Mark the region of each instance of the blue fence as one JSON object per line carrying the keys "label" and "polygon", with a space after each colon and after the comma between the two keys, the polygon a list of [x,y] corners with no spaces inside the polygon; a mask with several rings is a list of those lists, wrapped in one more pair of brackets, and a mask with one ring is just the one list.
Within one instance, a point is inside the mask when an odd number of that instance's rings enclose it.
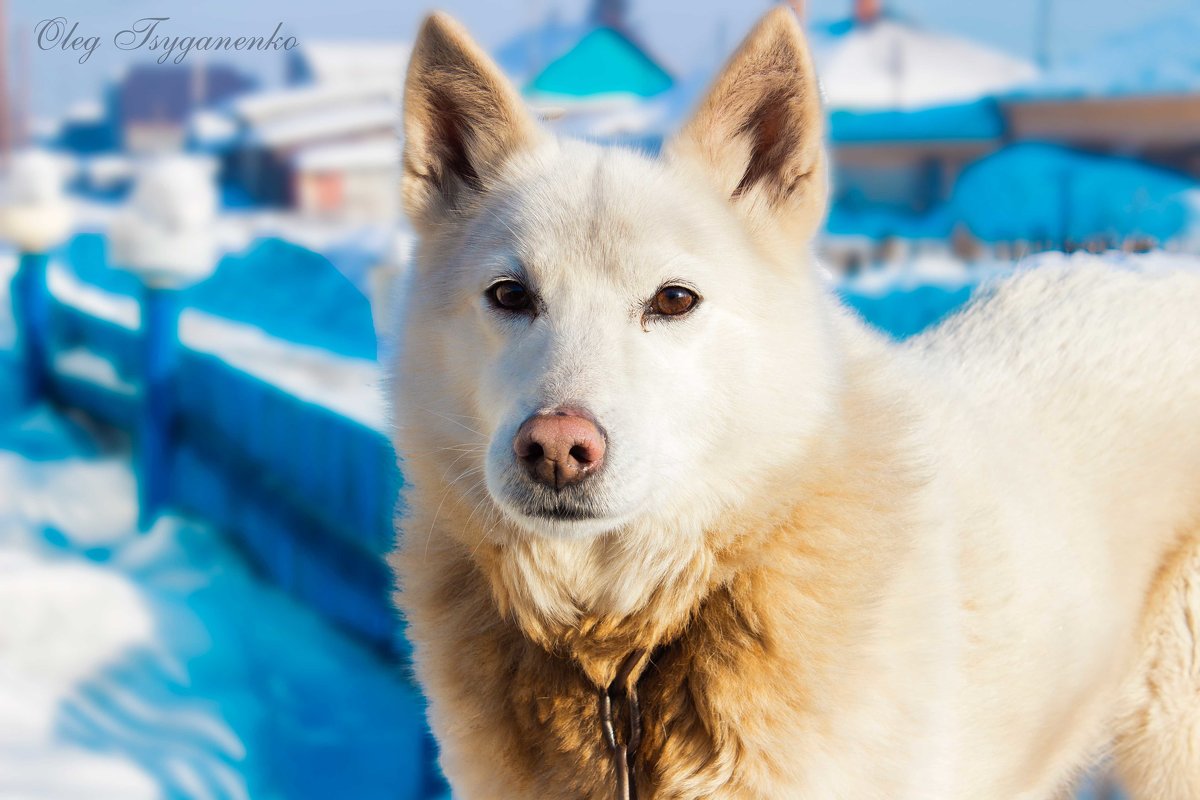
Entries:
{"label": "blue fence", "polygon": [[[305,400],[210,353],[189,350],[179,342],[179,310],[198,309],[257,326],[279,338],[355,358],[374,357],[374,330],[369,306],[362,294],[317,254],[278,240],[263,240],[246,253],[226,258],[206,282],[180,293],[149,288],[108,263],[103,239],[85,233],[49,257],[24,255],[12,288],[17,337],[17,404],[46,400],[129,434],[134,446],[142,509],[148,525],[164,506],[201,518],[233,537],[266,575],[308,605],[373,646],[405,675],[408,651],[390,602],[391,578],[383,557],[393,538],[393,512],[401,479],[386,433],[319,404]],[[446,791],[434,764],[432,739],[426,734],[418,751],[394,755],[411,764],[421,791],[402,797],[439,797]],[[47,281],[52,274],[86,290],[90,298],[60,296]],[[270,291],[276,295],[264,314],[254,317],[255,306],[241,298]],[[285,295],[298,290],[308,294],[303,306]],[[423,718],[396,721],[396,725],[425,727]],[[280,270],[290,270],[287,283],[280,283]],[[277,313],[291,301],[293,313]]]}
{"label": "blue fence", "polygon": [[[158,451],[140,470],[140,481],[167,480],[164,491],[142,498],[149,514],[165,504],[209,520],[235,536],[273,579],[334,620],[385,650],[405,653],[390,604],[390,576],[381,557],[391,543],[394,504],[400,480],[393,452],[384,432],[297,397],[210,354],[191,351],[179,346],[175,313],[156,320],[154,293],[130,282],[130,276],[109,266],[97,236],[85,235],[75,239],[53,265],[89,287],[136,304],[140,325],[106,319],[52,295],[40,281],[45,315],[44,345],[49,398],[134,435],[139,452]],[[218,284],[233,272],[241,291],[253,294],[250,284],[257,278],[263,290],[278,276],[279,263],[297,252],[307,260],[320,257],[279,241],[267,241],[244,255],[228,257],[239,269],[221,264],[211,280],[166,301],[190,308],[224,293]],[[325,276],[300,275],[314,295],[307,308],[359,306],[374,348],[369,305],[327,262]],[[57,355],[80,351],[111,365],[114,381],[107,384],[56,369]],[[155,409],[148,375],[167,366],[171,369],[163,391],[173,398],[172,408]],[[310,340],[331,331],[345,344],[351,339],[333,325],[314,329]],[[295,341],[298,313],[278,316]],[[169,365],[153,365],[155,353],[167,352],[179,347]],[[159,329],[148,338],[143,329]]]}

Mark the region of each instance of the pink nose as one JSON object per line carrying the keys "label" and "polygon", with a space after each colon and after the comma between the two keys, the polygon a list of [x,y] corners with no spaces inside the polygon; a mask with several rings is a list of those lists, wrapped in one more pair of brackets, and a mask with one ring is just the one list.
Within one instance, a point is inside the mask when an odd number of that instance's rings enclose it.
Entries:
{"label": "pink nose", "polygon": [[521,425],[514,439],[514,452],[535,481],[555,489],[579,482],[598,470],[604,458],[606,447],[604,435],[591,419],[575,409],[561,409],[550,413],[531,416]]}

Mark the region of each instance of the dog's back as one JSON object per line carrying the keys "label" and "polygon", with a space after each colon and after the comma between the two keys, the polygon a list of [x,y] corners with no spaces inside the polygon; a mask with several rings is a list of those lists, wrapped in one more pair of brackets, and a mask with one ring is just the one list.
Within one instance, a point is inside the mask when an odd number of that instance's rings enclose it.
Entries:
{"label": "dog's back", "polygon": [[[1010,774],[1069,771],[1070,754],[1117,733],[1118,745],[1131,739],[1130,728],[1142,730],[1154,702],[1178,707],[1178,698],[1143,694],[1151,675],[1164,684],[1181,683],[1180,693],[1197,691],[1194,669],[1176,651],[1199,632],[1200,599],[1164,600],[1180,592],[1180,581],[1200,581],[1176,565],[1200,560],[1200,264],[1162,257],[1124,262],[1082,257],[1060,264],[1050,263],[999,282],[963,313],[911,343],[921,369],[953,384],[949,391],[932,394],[930,435],[938,442],[943,474],[968,528],[956,531],[968,627],[992,631],[988,640],[968,643],[967,684],[1008,687],[1003,698],[967,688],[980,746],[995,753],[980,762],[998,766],[1012,756]],[[1169,764],[1172,748],[1198,734],[1193,714],[1149,735],[1123,765],[1127,773],[1146,763]],[[1022,754],[997,744],[996,731],[1037,735]],[[1173,632],[1167,657],[1146,657],[1147,640],[1163,629]],[[1174,772],[1165,766],[1150,770],[1160,777]],[[1200,796],[1160,792],[1161,797]]]}
{"label": "dog's back", "polygon": [[931,369],[957,378],[957,399],[973,411],[972,424],[986,424],[1007,440],[1004,448],[1036,454],[1047,467],[1068,472],[1064,482],[1110,522],[1162,513],[1167,527],[1176,527],[1200,512],[1200,261],[1160,256],[1122,262],[1088,256],[1045,263],[995,284],[966,312],[912,343]]}

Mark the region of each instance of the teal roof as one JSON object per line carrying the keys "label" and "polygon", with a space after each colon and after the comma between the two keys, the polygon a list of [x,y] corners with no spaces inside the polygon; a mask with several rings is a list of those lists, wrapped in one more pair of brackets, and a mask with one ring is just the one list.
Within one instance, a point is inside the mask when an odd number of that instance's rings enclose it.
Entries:
{"label": "teal roof", "polygon": [[673,78],[639,47],[623,34],[610,28],[597,27],[584,36],[572,49],[546,66],[526,87],[526,94],[581,98],[614,94],[630,94],[641,97],[650,97],[664,92],[673,85]]}

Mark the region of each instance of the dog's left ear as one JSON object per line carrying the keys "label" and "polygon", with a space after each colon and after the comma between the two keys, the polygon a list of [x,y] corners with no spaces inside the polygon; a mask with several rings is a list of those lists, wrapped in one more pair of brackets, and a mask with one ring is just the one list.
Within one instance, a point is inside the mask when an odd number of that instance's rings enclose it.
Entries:
{"label": "dog's left ear", "polygon": [[817,80],[802,30],[792,10],[781,5],[765,15],[731,59],[692,118],[665,151],[673,162],[699,167],[755,229],[775,225],[790,239],[812,237],[824,216],[827,189],[823,143],[824,119]]}

